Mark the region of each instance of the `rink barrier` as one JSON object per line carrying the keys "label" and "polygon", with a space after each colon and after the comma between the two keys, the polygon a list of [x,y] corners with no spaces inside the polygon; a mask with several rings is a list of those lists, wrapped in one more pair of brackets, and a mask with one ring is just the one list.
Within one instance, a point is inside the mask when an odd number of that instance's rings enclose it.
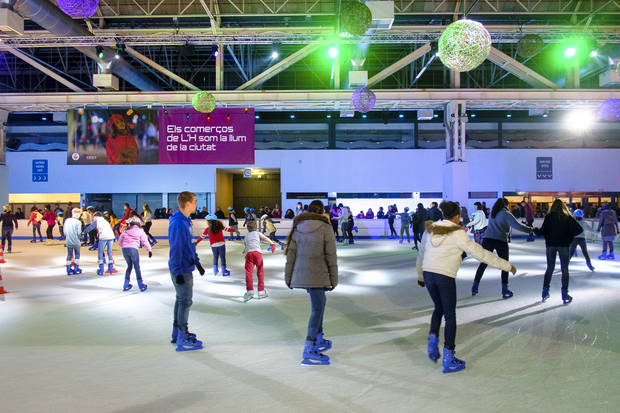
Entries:
{"label": "rink barrier", "polygon": [[[358,228],[358,232],[353,234],[355,239],[388,239],[390,232],[388,223],[386,219],[356,219],[355,224]],[[154,220],[150,232],[156,239],[164,240],[168,238],[167,234],[168,230],[168,219]],[[274,219],[276,228],[276,237],[279,239],[285,239],[292,228],[293,219]],[[587,227],[586,236],[586,240],[591,243],[601,242],[600,235],[596,230],[599,221],[595,219],[586,219]],[[13,239],[23,239],[28,240],[32,239],[32,228],[26,226],[27,220],[19,220],[19,229],[13,232]],[[204,219],[193,219],[192,224],[193,234],[194,238],[198,238],[207,226],[207,221]],[[528,234],[513,230],[511,237],[514,239],[526,238]],[[242,236],[247,235],[247,230],[243,225],[243,219],[239,219],[239,230]],[[398,238],[400,235],[400,224],[398,218],[394,224]],[[542,217],[534,220],[534,227],[540,227],[543,222]],[[228,219],[220,220],[226,228],[228,225]],[[56,226],[54,229],[54,237],[58,237],[59,234]],[[620,237],[617,237],[614,244],[620,246]],[[410,236],[414,235],[410,227]],[[339,235],[342,236],[341,232],[339,226]],[[43,233],[46,228],[41,228]]]}

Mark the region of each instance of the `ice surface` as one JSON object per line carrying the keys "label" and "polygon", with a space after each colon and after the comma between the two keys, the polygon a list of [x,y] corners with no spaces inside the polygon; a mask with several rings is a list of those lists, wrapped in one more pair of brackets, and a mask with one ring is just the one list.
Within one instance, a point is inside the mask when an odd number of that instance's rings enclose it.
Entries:
{"label": "ice surface", "polygon": [[446,376],[426,355],[426,340],[432,304],[426,290],[416,285],[415,251],[394,241],[360,241],[352,246],[339,246],[340,285],[328,297],[325,319],[325,335],[334,341],[330,367],[301,367],[300,362],[309,308],[309,297],[303,290],[288,290],[283,282],[283,252],[264,253],[268,299],[241,302],[245,289],[241,243],[228,242],[226,255],[232,275],[226,278],[211,275],[211,251],[203,242],[199,252],[208,275],[201,277],[195,272],[194,303],[190,315],[190,329],[206,342],[203,351],[177,353],[169,342],[174,294],[167,267],[168,248],[164,241],[156,246],[151,260],[142,249],[141,264],[148,291],[122,291],[124,259],[115,245],[119,275],[96,277],[96,254],[82,247],[82,276],[65,276],[65,250],[62,245],[48,246],[17,240],[1,269],[5,288],[10,291],[0,303],[0,411],[5,412],[403,412],[433,411],[440,412],[606,412],[619,411],[620,357],[620,262],[596,260],[601,244],[589,244],[597,272],[589,273],[581,256],[571,261],[571,305],[561,305],[559,272],[554,275],[549,301],[539,302],[544,268],[544,242],[526,243],[521,239],[510,243],[510,254],[519,271],[510,281],[515,297],[506,301],[500,298],[499,270],[488,268],[475,298],[468,294],[477,264],[471,259],[466,260],[458,276],[457,355],[467,361],[467,370]]}

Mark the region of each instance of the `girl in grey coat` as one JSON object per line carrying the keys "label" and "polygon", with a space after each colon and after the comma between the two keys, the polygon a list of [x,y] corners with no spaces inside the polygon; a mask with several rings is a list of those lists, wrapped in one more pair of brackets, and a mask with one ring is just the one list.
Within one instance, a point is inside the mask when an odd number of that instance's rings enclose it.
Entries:
{"label": "girl in grey coat", "polygon": [[303,354],[302,365],[329,365],[329,357],[319,352],[329,350],[332,346],[331,341],[324,338],[323,333],[323,319],[326,301],[325,292],[333,290],[338,285],[338,271],[335,236],[328,218],[323,214],[324,208],[321,201],[315,200],[309,205],[309,212],[301,214],[295,217],[291,231],[288,236],[285,251],[286,256],[285,281],[289,288],[304,288],[310,296],[311,304],[311,311]]}

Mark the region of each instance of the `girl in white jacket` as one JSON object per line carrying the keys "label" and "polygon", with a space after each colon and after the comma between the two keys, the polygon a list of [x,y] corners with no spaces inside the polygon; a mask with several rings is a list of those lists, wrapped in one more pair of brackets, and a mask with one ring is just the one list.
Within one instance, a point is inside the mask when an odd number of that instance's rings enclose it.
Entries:
{"label": "girl in white jacket", "polygon": [[418,284],[427,288],[435,307],[432,315],[428,343],[428,356],[435,362],[439,359],[438,338],[442,316],[445,320],[443,362],[443,372],[447,373],[459,371],[465,368],[465,361],[458,359],[454,356],[456,329],[456,288],[455,279],[462,260],[461,255],[466,252],[479,260],[499,269],[516,273],[515,266],[486,250],[470,239],[463,228],[459,225],[460,219],[460,206],[457,202],[444,201],[440,206],[445,219],[436,222],[426,221],[426,230],[422,239],[416,264],[418,276]]}

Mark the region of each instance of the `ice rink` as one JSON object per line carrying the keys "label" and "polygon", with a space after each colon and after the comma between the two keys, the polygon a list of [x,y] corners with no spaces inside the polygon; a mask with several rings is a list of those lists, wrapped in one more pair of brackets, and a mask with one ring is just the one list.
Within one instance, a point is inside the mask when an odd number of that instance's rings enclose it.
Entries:
{"label": "ice rink", "polygon": [[338,246],[340,284],[328,297],[325,319],[325,335],[334,341],[330,367],[301,367],[300,362],[309,311],[309,297],[303,290],[289,290],[283,283],[284,256],[281,251],[264,254],[266,283],[270,298],[242,303],[245,286],[240,242],[227,242],[230,277],[212,276],[210,247],[203,242],[198,251],[207,273],[203,278],[194,272],[194,303],[190,315],[190,329],[205,341],[205,350],[177,353],[170,341],[174,292],[167,268],[168,248],[165,240],[156,245],[152,259],[141,249],[142,271],[149,290],[141,293],[134,282],[132,291],[122,292],[125,264],[117,244],[115,250],[119,275],[95,276],[97,254],[82,247],[81,275],[68,277],[65,272],[65,248],[18,240],[0,268],[7,291],[0,305],[0,412],[25,412],[389,412],[545,412],[611,412],[619,410],[620,356],[620,261],[597,261],[602,245],[589,243],[596,272],[588,271],[581,256],[571,261],[571,305],[561,305],[559,272],[553,277],[550,300],[542,304],[540,296],[545,265],[543,240],[530,244],[519,238],[510,244],[511,261],[519,268],[511,279],[512,299],[501,300],[499,270],[488,268],[476,298],[469,293],[477,262],[467,258],[458,275],[457,355],[468,363],[465,372],[442,374],[441,365],[431,362],[426,355],[426,342],[432,305],[426,290],[416,285],[415,251],[392,240],[362,240],[351,246]]}

